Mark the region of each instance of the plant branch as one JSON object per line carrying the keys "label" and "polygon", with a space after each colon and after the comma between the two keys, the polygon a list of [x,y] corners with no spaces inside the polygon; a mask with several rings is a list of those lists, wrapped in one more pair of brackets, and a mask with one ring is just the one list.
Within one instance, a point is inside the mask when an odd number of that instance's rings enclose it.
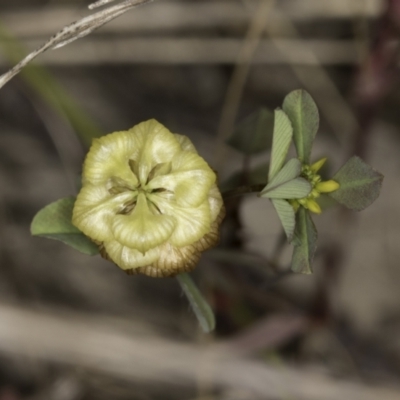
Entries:
{"label": "plant branch", "polygon": [[266,182],[265,184],[258,184],[252,185],[240,186],[234,189],[222,193],[222,196],[224,200],[246,194],[254,193],[258,193],[266,186]]}

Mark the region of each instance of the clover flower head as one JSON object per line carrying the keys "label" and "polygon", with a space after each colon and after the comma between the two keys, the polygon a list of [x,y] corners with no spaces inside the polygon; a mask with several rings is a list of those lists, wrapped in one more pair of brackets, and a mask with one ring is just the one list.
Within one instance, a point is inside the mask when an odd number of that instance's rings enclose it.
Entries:
{"label": "clover flower head", "polygon": [[112,261],[129,274],[141,273],[154,277],[172,276],[182,272],[192,270],[196,265],[203,251],[215,245],[219,238],[219,226],[224,216],[224,208],[221,195],[216,184],[216,176],[204,159],[199,156],[191,141],[185,136],[171,133],[167,128],[153,119],[139,124],[127,131],[116,132],[94,140],[83,166],[83,186],[74,205],[72,222],[75,226],[99,245],[102,256]]}
{"label": "clover flower head", "polygon": [[322,181],[321,177],[318,172],[326,162],[327,158],[323,158],[311,165],[304,164],[302,168],[301,176],[309,181],[312,187],[312,189],[308,196],[300,199],[292,200],[290,202],[295,210],[296,212],[300,206],[301,206],[316,214],[320,214],[322,211],[319,205],[316,200],[323,193],[329,193],[334,191],[339,188],[339,183],[333,180]]}

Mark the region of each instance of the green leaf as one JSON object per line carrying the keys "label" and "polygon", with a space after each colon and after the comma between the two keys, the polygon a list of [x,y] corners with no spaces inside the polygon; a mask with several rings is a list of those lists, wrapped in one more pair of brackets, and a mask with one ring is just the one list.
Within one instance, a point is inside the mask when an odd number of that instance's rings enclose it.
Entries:
{"label": "green leaf", "polygon": [[267,188],[273,188],[281,184],[289,181],[300,176],[302,168],[301,162],[298,159],[294,158],[288,161],[285,165],[276,175],[273,179],[268,182]]}
{"label": "green leaf", "polygon": [[315,200],[317,202],[323,212],[332,208],[338,206],[338,202],[332,198],[329,194],[323,193]]}
{"label": "green leaf", "polygon": [[375,170],[358,157],[357,156],[353,156],[339,170],[332,179],[339,183],[340,185],[339,189],[329,194],[334,200],[352,210],[361,211],[373,203],[379,196],[383,179],[383,175]]}
{"label": "green leaf", "polygon": [[271,181],[281,169],[285,161],[286,157],[293,135],[293,131],[291,123],[287,115],[281,110],[275,110],[273,138],[270,166],[268,180]]}
{"label": "green leaf", "polygon": [[305,197],[310,193],[312,189],[310,183],[306,179],[302,178],[296,178],[289,181],[281,184],[270,189],[263,190],[261,197],[266,197],[272,199],[297,199]]}
{"label": "green leaf", "polygon": [[296,224],[293,241],[294,245],[291,268],[293,272],[309,274],[312,273],[312,262],[316,249],[317,235],[317,231],[310,215],[309,211],[302,207],[301,206],[296,214]]}
{"label": "green leaf", "polygon": [[272,202],[276,210],[285,232],[289,242],[292,240],[294,232],[295,226],[295,212],[293,208],[286,200],[280,199],[271,199]]}
{"label": "green leaf", "polygon": [[260,193],[260,197],[274,198],[289,199],[306,197],[311,191],[311,186],[309,182],[303,178],[299,178],[301,171],[301,162],[297,159],[290,159],[284,166]]}
{"label": "green leaf", "polygon": [[215,317],[213,312],[210,306],[204,298],[195,283],[187,273],[183,273],[176,276],[177,279],[182,289],[187,297],[192,308],[198,320],[200,325],[204,332],[208,333],[215,329]]}
{"label": "green leaf", "polygon": [[266,108],[261,108],[261,109],[252,114],[239,124],[232,135],[227,141],[228,144],[237,150],[247,155],[253,155],[267,150],[271,147],[273,130],[274,128],[274,115],[272,111]]}
{"label": "green leaf", "polygon": [[87,237],[73,225],[71,221],[72,217],[72,212],[75,200],[75,197],[67,197],[59,200],[48,205],[39,211],[32,220],[31,227],[31,234],[35,236],[40,236],[61,241],[77,250],[89,255],[94,255],[99,253],[98,247]]}
{"label": "green leaf", "polygon": [[310,162],[310,157],[313,141],[317,132],[319,124],[319,116],[317,107],[311,96],[305,90],[295,90],[287,95],[284,100],[283,109],[288,116],[293,126],[293,136],[298,156],[304,163],[309,164]]}

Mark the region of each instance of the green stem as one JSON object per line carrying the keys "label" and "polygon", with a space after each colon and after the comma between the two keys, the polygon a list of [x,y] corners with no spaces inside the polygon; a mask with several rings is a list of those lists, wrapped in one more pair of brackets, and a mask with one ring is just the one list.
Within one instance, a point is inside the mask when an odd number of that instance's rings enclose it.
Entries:
{"label": "green stem", "polygon": [[246,194],[254,193],[258,193],[267,185],[265,184],[254,184],[256,185],[252,185],[240,186],[234,189],[222,193],[223,199],[226,200],[233,197],[240,196]]}
{"label": "green stem", "polygon": [[210,306],[204,298],[195,283],[187,273],[183,273],[176,276],[177,279],[183,291],[187,297],[192,308],[198,320],[200,325],[204,332],[209,333],[215,329],[215,317],[212,310]]}

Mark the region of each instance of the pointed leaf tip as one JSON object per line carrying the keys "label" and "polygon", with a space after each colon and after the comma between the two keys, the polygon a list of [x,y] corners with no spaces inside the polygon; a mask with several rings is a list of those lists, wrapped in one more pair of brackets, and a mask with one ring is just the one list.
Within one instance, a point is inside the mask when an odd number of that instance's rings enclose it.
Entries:
{"label": "pointed leaf tip", "polygon": [[299,177],[270,188],[266,188],[262,190],[260,197],[266,197],[272,199],[298,199],[306,197],[311,192],[312,188],[310,183],[305,179]]}
{"label": "pointed leaf tip", "polygon": [[269,173],[268,180],[271,181],[277,174],[281,169],[285,161],[292,138],[293,134],[293,131],[291,123],[288,117],[283,110],[275,110],[274,117],[274,126],[273,135],[271,156]]}
{"label": "pointed leaf tip", "polygon": [[75,197],[68,197],[56,201],[46,206],[37,213],[33,219],[31,225],[31,234],[35,236],[40,236],[61,241],[66,244],[83,253],[89,255],[94,255],[99,253],[98,247],[87,237],[73,225],[71,221],[72,217],[72,212],[75,201]]}
{"label": "pointed leaf tip", "polygon": [[311,191],[312,187],[308,181],[299,177],[301,170],[301,163],[298,159],[292,158],[284,166],[267,185],[260,193],[260,197],[274,198],[277,199],[296,199],[306,197]]}

